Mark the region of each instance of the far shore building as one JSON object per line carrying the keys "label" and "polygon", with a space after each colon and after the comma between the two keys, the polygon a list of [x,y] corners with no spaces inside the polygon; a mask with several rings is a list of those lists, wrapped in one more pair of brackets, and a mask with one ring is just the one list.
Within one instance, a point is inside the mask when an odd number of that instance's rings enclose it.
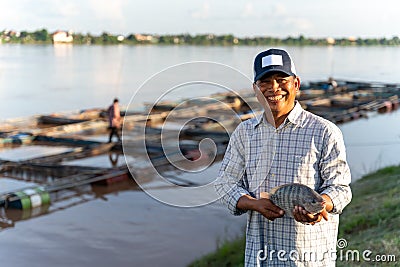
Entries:
{"label": "far shore building", "polygon": [[334,45],[336,41],[335,40],[334,38],[330,37],[326,38],[326,40],[327,44],[332,45]]}
{"label": "far shore building", "polygon": [[136,40],[140,42],[147,41],[152,41],[153,37],[150,35],[139,34],[135,34],[135,36]]}
{"label": "far shore building", "polygon": [[157,43],[159,39],[159,37],[154,35],[138,34],[134,34],[135,38],[138,42],[149,43]]}
{"label": "far shore building", "polygon": [[53,42],[54,44],[61,43],[72,43],[73,41],[73,36],[69,32],[61,31],[57,31],[53,34],[52,39],[53,37]]}

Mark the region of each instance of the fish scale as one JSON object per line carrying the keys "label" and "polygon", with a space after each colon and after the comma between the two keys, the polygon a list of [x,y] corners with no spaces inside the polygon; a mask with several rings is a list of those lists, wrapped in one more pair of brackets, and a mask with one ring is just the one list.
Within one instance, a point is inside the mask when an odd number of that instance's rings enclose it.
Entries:
{"label": "fish scale", "polygon": [[[289,183],[291,184],[286,184],[273,188],[270,193],[266,193],[266,196],[268,198],[276,205],[285,211],[285,213],[291,217],[293,217],[293,210],[295,206],[301,206],[310,213],[315,214],[321,212],[325,206],[325,202],[322,196],[309,187],[305,185],[296,183]],[[262,192],[261,197],[265,196]]]}

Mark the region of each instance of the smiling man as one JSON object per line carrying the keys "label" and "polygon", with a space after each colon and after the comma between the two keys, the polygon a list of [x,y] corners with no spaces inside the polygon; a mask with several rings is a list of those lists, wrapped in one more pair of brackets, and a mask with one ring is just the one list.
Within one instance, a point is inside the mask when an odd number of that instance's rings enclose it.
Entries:
{"label": "smiling man", "polygon": [[[351,199],[351,191],[349,185],[351,178],[346,156],[342,134],[337,126],[322,118],[304,110],[295,98],[300,88],[300,79],[297,75],[294,64],[290,56],[284,49],[269,49],[258,54],[254,61],[254,91],[265,112],[258,117],[241,123],[233,133],[222,164],[219,176],[214,185],[222,201],[234,215],[248,214],[246,237],[245,266],[334,266],[339,215]],[[293,211],[293,217],[287,215],[267,197],[262,197],[273,188],[288,183],[298,183],[306,185],[320,193],[324,200],[325,208],[318,214],[310,214],[302,207],[296,206]]]}

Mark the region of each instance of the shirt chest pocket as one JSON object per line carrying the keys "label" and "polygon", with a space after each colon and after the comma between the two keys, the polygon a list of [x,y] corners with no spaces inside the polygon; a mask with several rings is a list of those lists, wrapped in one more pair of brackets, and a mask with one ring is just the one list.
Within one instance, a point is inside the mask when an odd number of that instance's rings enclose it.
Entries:
{"label": "shirt chest pocket", "polygon": [[312,148],[311,150],[301,151],[294,156],[295,174],[296,182],[308,185],[309,184],[314,184],[314,182],[319,176],[318,152]]}

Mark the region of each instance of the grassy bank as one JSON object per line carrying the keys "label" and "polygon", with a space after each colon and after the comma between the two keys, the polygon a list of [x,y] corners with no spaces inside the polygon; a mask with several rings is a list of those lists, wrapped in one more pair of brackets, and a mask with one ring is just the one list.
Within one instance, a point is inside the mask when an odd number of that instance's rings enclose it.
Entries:
{"label": "grassy bank", "polygon": [[[385,168],[364,177],[351,185],[353,193],[353,200],[346,208],[340,218],[339,237],[346,240],[347,246],[341,249],[338,248],[338,257],[337,266],[380,266],[383,262],[377,263],[377,260],[386,260],[384,266],[400,266],[400,166],[394,166]],[[223,245],[215,252],[205,256],[191,264],[190,267],[233,266],[243,266],[244,258],[244,237],[232,242],[228,242]],[[363,252],[366,259],[370,259],[370,263],[363,259]],[[357,259],[357,253],[359,253],[359,261],[351,259]],[[394,255],[396,262],[392,261],[395,259],[390,255]]]}

